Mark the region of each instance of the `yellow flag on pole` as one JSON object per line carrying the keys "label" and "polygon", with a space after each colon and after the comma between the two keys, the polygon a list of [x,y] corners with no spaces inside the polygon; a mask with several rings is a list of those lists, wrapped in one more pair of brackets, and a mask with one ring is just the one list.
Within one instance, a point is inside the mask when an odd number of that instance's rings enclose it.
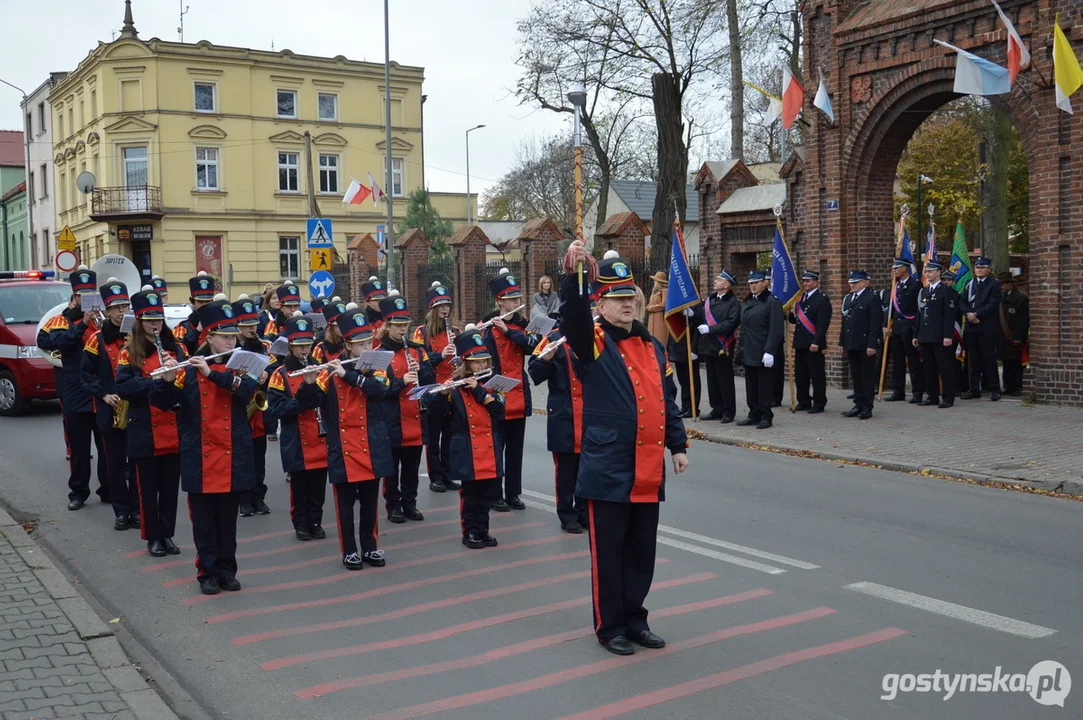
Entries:
{"label": "yellow flag on pole", "polygon": [[1056,14],[1053,32],[1054,38],[1053,51],[1056,103],[1057,107],[1073,115],[1073,111],[1069,97],[1083,85],[1083,70],[1070,44],[1059,25],[1059,14]]}

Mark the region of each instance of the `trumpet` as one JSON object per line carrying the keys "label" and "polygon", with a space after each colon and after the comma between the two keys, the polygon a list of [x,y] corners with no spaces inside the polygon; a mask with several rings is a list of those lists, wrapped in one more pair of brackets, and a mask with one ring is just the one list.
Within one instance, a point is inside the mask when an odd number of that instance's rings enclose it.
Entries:
{"label": "trumpet", "polygon": [[[428,395],[442,392],[465,385],[468,379],[464,378],[434,387],[428,391]],[[487,369],[474,373],[473,378],[479,380],[488,379],[493,373],[493,369]]]}
{"label": "trumpet", "polygon": [[[162,367],[151,371],[148,377],[155,378],[173,371],[183,369],[192,365],[192,361],[189,359],[169,367]],[[214,359],[231,355],[237,348],[225,352],[207,356],[203,356],[205,361],[209,361]]]}
{"label": "trumpet", "polygon": [[247,406],[247,416],[250,421],[257,411],[266,411],[269,407],[269,401],[266,393],[261,390],[257,390],[253,395]]}
{"label": "trumpet", "polygon": [[526,304],[522,304],[516,308],[502,315],[479,324],[474,328],[479,331],[490,327],[495,323],[496,319],[504,320],[505,321],[513,316],[521,310],[525,308]]}

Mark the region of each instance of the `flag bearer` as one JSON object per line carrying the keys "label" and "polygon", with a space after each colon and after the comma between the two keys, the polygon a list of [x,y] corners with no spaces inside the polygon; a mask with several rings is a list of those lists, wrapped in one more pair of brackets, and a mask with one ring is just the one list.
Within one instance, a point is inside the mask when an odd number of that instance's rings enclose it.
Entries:
{"label": "flag bearer", "polygon": [[708,398],[712,408],[707,419],[718,419],[724,424],[734,421],[736,413],[736,397],[733,361],[737,331],[741,317],[741,304],[732,291],[737,282],[731,274],[724,270],[713,280],[713,292],[703,304],[704,323],[698,328],[700,335],[699,352],[706,360]]}
{"label": "flag bearer", "polygon": [[991,261],[985,257],[978,257],[974,262],[974,278],[968,282],[961,295],[961,309],[964,315],[966,330],[964,336],[970,371],[970,392],[965,398],[980,399],[983,385],[990,387],[990,400],[995,401],[1000,399],[1001,393],[996,354],[999,334],[998,315],[1002,299],[1001,283],[991,276]]}
{"label": "flag bearer", "polygon": [[[449,381],[459,361],[455,350],[454,339],[461,331],[452,325],[450,319],[453,300],[450,290],[435,280],[426,293],[426,304],[428,308],[424,324],[417,326],[412,340],[426,349],[430,364],[435,372],[435,383],[445,383]],[[430,490],[439,493],[458,490],[459,483],[449,477],[450,436],[447,417],[439,418],[426,414],[423,418],[427,425],[426,458]]]}
{"label": "flag bearer", "polygon": [[908,366],[911,382],[912,396],[909,402],[914,405],[920,402],[925,391],[925,381],[920,351],[912,344],[917,329],[918,297],[922,286],[919,280],[910,276],[910,262],[903,258],[895,258],[892,269],[896,281],[894,297],[889,298],[892,327],[889,354],[892,359],[892,394],[884,401],[900,401],[906,399],[905,389]]}
{"label": "flag bearer", "polygon": [[954,328],[957,310],[957,296],[953,289],[941,280],[942,266],[937,260],[926,262],[923,272],[928,283],[919,293],[919,311],[916,335],[912,343],[922,351],[922,361],[925,374],[925,399],[918,405],[925,406],[939,405],[942,409],[953,407],[955,394],[954,342]]}
{"label": "flag bearer", "polygon": [[819,289],[819,273],[809,270],[802,275],[803,294],[789,314],[789,322],[794,325],[793,342],[794,354],[794,373],[797,402],[796,411],[807,411],[811,414],[822,413],[827,402],[825,358],[827,343],[827,332],[831,322],[832,308],[831,302]]}
{"label": "flag bearer", "polygon": [[[271,410],[260,410],[257,403],[248,407],[253,440],[253,466],[255,481],[252,490],[242,493],[239,510],[241,517],[270,514],[270,509],[265,500],[268,489],[266,483],[266,460],[268,436],[267,419]],[[239,331],[238,348],[263,355],[269,355],[270,342],[260,338],[258,333],[259,323],[259,314],[254,302],[245,294],[241,294],[238,300],[231,305]],[[267,401],[267,388],[270,375],[275,369],[277,361],[273,360],[257,379],[258,386],[257,393],[263,393],[262,400]]]}
{"label": "flag bearer", "polygon": [[198,308],[215,300],[215,285],[214,278],[210,276],[204,271],[200,271],[197,275],[189,279],[190,296],[189,301],[193,309],[189,318],[178,324],[173,330],[176,339],[183,343],[187,354],[192,356],[206,340],[206,330],[199,325]]}

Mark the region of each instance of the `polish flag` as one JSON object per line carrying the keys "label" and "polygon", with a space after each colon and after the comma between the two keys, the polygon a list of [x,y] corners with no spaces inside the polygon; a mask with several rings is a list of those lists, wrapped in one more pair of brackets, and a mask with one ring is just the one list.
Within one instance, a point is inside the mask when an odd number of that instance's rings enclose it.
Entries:
{"label": "polish flag", "polygon": [[783,66],[782,98],[782,126],[787,130],[791,129],[802,108],[804,97],[804,89],[794,76],[788,66]]}
{"label": "polish flag", "polygon": [[372,189],[372,194],[374,202],[374,206],[378,204],[380,200],[385,199],[386,194],[382,189],[375,181],[370,172],[368,175]]}
{"label": "polish flag", "polygon": [[992,0],[993,4],[1006,28],[1008,34],[1007,57],[1011,83],[1013,83],[1020,71],[1029,67],[1031,56],[1014,26],[996,1]]}
{"label": "polish flag", "polygon": [[342,201],[344,204],[359,205],[368,197],[372,194],[372,190],[365,186],[355,179],[351,179],[351,183],[344,196]]}

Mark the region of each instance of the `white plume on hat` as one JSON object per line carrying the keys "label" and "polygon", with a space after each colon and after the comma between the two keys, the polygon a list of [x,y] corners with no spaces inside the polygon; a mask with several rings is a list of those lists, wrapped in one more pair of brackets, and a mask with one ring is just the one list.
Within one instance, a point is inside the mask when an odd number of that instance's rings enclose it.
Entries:
{"label": "white plume on hat", "polygon": [[341,302],[341,297],[339,296],[333,296],[331,300],[332,303],[336,303]]}
{"label": "white plume on hat", "polygon": [[200,271],[197,273],[197,277],[206,276],[207,276],[207,272],[205,271]]}
{"label": "white plume on hat", "polygon": [[150,285],[143,285],[140,289],[141,292],[153,291],[155,289]]}
{"label": "white plume on hat", "polygon": [[152,278],[152,280],[160,280],[162,279],[161,276],[157,275],[153,275]]}
{"label": "white plume on hat", "polygon": [[78,270],[80,271],[89,270],[89,267],[85,264],[80,264],[77,269]]}
{"label": "white plume on hat", "polygon": [[249,295],[247,293],[243,293],[238,296],[238,301],[246,300],[250,299]]}
{"label": "white plume on hat", "polygon": [[370,276],[368,280],[371,282],[372,281],[377,281],[378,279],[378,277],[374,275],[372,276]]}
{"label": "white plume on hat", "polygon": [[508,274],[510,271],[506,268],[501,268],[498,274]]}
{"label": "white plume on hat", "polygon": [[213,300],[216,301],[228,301],[228,297],[223,293],[218,293],[214,296]]}
{"label": "white plume on hat", "polygon": [[605,260],[619,258],[619,253],[615,250],[609,250],[604,253],[603,258]]}
{"label": "white plume on hat", "polygon": [[432,288],[438,287],[441,285],[440,281],[434,281],[431,285]]}
{"label": "white plume on hat", "polygon": [[303,316],[303,313],[300,311],[295,311],[292,316],[294,318]]}
{"label": "white plume on hat", "polygon": [[119,282],[118,278],[114,276],[109,278],[106,282],[106,283]]}
{"label": "white plume on hat", "polygon": [[358,309],[358,307],[357,303],[351,302],[345,306],[347,311]]}
{"label": "white plume on hat", "polygon": [[400,296],[400,292],[397,290],[393,289],[388,292],[388,297],[395,297]]}
{"label": "white plume on hat", "polygon": [[476,325],[473,323],[468,323],[464,328],[464,332],[468,332],[476,330]]}

